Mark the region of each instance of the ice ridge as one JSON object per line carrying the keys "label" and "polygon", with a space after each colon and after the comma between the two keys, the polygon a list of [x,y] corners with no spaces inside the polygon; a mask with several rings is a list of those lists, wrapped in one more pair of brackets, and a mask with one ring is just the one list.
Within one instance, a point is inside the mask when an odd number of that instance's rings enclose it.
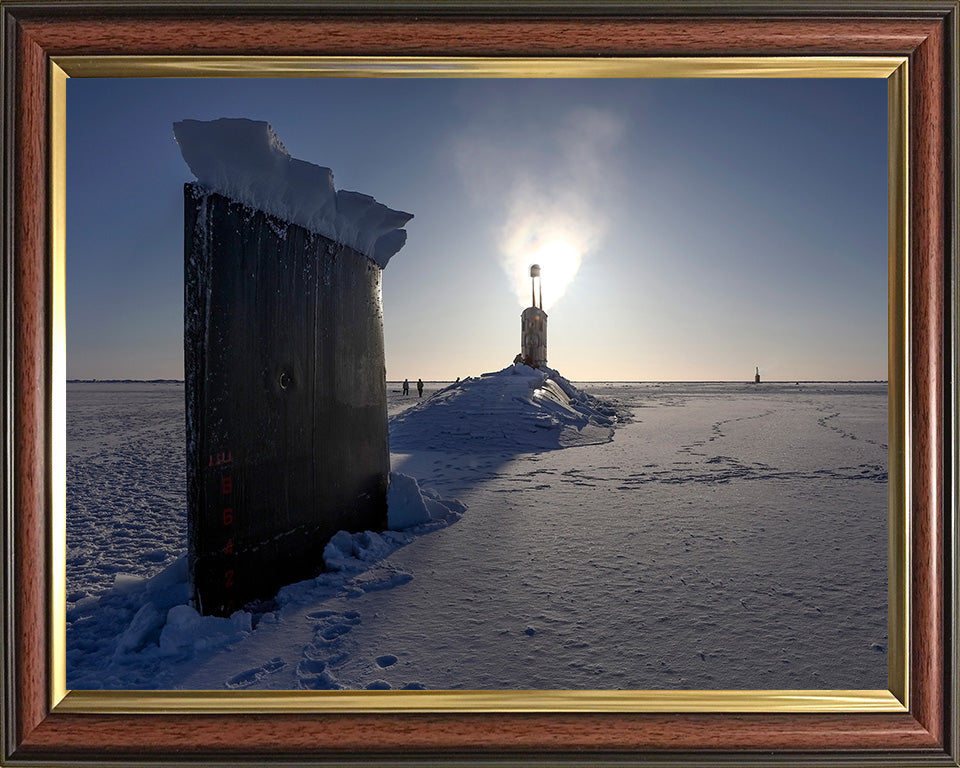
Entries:
{"label": "ice ridge", "polygon": [[514,453],[552,450],[565,447],[600,444],[612,441],[614,429],[621,417],[614,406],[581,391],[556,371],[546,367],[534,369],[522,364],[514,364],[500,371],[467,378],[436,392],[427,400],[393,417],[390,422],[390,447],[395,451],[436,450],[457,450],[475,453]]}

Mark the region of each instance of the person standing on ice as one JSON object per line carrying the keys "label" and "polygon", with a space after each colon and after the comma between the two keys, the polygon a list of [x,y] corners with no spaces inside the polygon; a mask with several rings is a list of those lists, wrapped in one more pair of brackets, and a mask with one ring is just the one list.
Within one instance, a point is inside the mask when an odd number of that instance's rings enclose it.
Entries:
{"label": "person standing on ice", "polygon": [[409,393],[409,383],[408,379],[403,380],[402,388],[402,392],[403,396],[407,396]]}
{"label": "person standing on ice", "polygon": [[423,383],[422,379],[418,379],[417,386],[418,392],[418,396],[422,398],[424,384]]}

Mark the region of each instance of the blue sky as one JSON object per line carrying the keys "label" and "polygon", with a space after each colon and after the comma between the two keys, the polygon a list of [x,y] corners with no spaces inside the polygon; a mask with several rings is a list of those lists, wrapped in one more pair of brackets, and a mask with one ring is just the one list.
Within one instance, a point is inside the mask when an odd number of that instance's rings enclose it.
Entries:
{"label": "blue sky", "polygon": [[[887,211],[886,84],[884,80],[673,80],[349,79],[274,80],[70,79],[67,86],[67,378],[183,378],[183,183],[193,179],[172,136],[174,120],[246,117],[269,122],[292,156],[334,169],[336,187],[370,194],[388,206],[412,212],[407,243],[382,274],[387,379],[445,380],[501,369],[519,352],[519,316],[530,294],[512,275],[541,260],[550,365],[572,380],[746,380],[758,364],[766,380],[886,379]],[[548,268],[550,252],[574,254],[580,266],[561,294],[561,267]]]}

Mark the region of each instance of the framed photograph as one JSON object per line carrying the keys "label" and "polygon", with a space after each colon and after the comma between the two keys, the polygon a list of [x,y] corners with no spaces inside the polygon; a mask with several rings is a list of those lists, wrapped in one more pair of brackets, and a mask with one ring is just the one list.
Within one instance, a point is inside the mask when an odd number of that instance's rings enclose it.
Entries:
{"label": "framed photograph", "polygon": [[[785,764],[960,765],[957,626],[957,1],[946,2],[646,3],[539,4],[417,3],[294,4],[137,2],[113,3],[0,0],[3,30],[4,401],[3,764],[412,764]],[[116,276],[122,261],[92,260],[70,273],[70,238],[90,236],[88,251],[102,246],[110,220],[76,181],[95,178],[123,196],[141,137],[136,121],[166,122],[163,104],[227,105],[238,82],[236,105],[282,98],[309,114],[317,100],[354,113],[368,133],[342,140],[358,167],[384,165],[384,126],[424,134],[447,118],[436,106],[457,103],[466,117],[449,142],[402,143],[387,198],[346,174],[346,184],[401,208],[405,191],[429,190],[430,152],[441,153],[460,174],[456,182],[514,229],[496,245],[514,258],[523,320],[521,349],[506,377],[546,366],[544,302],[576,250],[569,300],[593,307],[572,281],[587,241],[623,252],[643,242],[608,238],[600,223],[610,211],[669,221],[671,204],[702,212],[701,233],[657,245],[676,259],[749,198],[738,190],[762,170],[770,190],[794,185],[795,229],[767,226],[784,212],[754,197],[755,225],[728,242],[749,254],[778,249],[769,278],[791,288],[737,316],[739,324],[773,324],[778,309],[821,319],[808,330],[829,337],[840,352],[807,377],[777,361],[746,370],[743,383],[709,392],[727,408],[714,425],[715,438],[757,441],[763,431],[736,431],[759,414],[736,409],[741,392],[802,400],[818,427],[857,452],[836,478],[814,465],[788,478],[759,452],[749,465],[693,438],[676,444],[712,475],[708,505],[724,510],[758,501],[715,489],[732,478],[781,483],[786,503],[823,502],[836,483],[852,489],[818,525],[800,526],[778,507],[772,532],[755,520],[744,526],[745,548],[717,523],[706,544],[694,529],[644,553],[701,609],[733,578],[783,567],[783,583],[718,612],[708,636],[742,638],[689,648],[682,605],[651,615],[626,607],[617,621],[510,615],[507,586],[495,601],[512,618],[497,629],[516,651],[508,663],[457,676],[456,657],[476,652],[455,623],[428,644],[440,684],[401,671],[418,632],[388,613],[393,647],[352,677],[339,637],[362,637],[361,611],[388,610],[378,596],[414,578],[400,566],[376,567],[356,579],[334,610],[310,610],[317,640],[297,663],[283,656],[216,665],[216,675],[170,676],[181,648],[220,642],[190,607],[164,625],[156,605],[112,604],[126,612],[103,647],[66,631],[90,618],[88,593],[70,587],[69,569],[91,560],[67,536],[69,401],[68,380],[124,376],[99,364],[96,334],[66,311],[72,296],[90,302],[161,273]],[[598,526],[597,546],[632,534],[599,517],[606,487],[653,496],[690,469],[676,458],[639,462],[632,453],[615,466],[523,466],[525,503],[571,479],[587,525]],[[594,294],[624,298],[646,278],[670,289],[643,293],[653,309],[688,302],[687,336],[710,337],[707,326],[737,302],[761,263],[744,257],[737,270],[711,270],[693,258],[687,272],[620,270],[618,287],[589,282]],[[832,677],[786,649],[793,636],[756,631],[756,611],[782,615],[782,624],[819,619],[820,607],[790,591],[805,557],[790,552],[801,539],[811,552],[830,541],[834,553],[809,563],[824,601],[845,590],[864,596],[851,623],[822,622],[823,657]],[[646,566],[619,563],[613,551],[569,564],[598,571],[614,596],[647,577]],[[640,408],[703,395],[702,383],[664,393],[646,385],[587,387]],[[152,259],[149,225],[138,242],[136,205],[116,204],[116,237]],[[673,636],[693,666],[672,670],[669,654],[645,656],[628,638],[642,633],[663,645]],[[326,562],[409,543],[413,534],[397,534],[323,552]],[[535,211],[550,226],[530,227],[531,211],[489,204],[507,184],[539,200]],[[857,505],[879,510],[867,533],[818,537],[814,529],[846,526]],[[427,494],[435,530],[467,513],[438,487]],[[809,242],[839,249],[815,262],[779,234],[827,227]],[[496,383],[496,375],[464,369],[465,379],[441,385],[447,399]],[[387,403],[399,415],[411,388],[388,355]],[[597,443],[614,412],[590,412],[571,444]],[[402,417],[390,440],[411,474],[429,475],[431,460],[405,453]],[[536,391],[568,408],[581,394],[559,374]],[[843,262],[866,221],[880,261]],[[116,349],[140,380],[164,377],[132,346]],[[140,545],[140,556],[173,574],[170,548],[160,538]],[[650,369],[645,381],[710,378],[671,357],[676,374]],[[644,165],[621,141],[626,125],[644,123]],[[621,632],[603,658],[584,665],[595,632]],[[570,379],[626,380],[618,368],[587,365]],[[848,134],[823,134],[808,108],[822,117],[843,113]],[[231,621],[281,622],[271,600]],[[591,346],[606,361],[625,346],[611,330]],[[870,167],[847,187],[821,169]],[[760,87],[776,108],[750,108],[743,84]],[[83,347],[90,369],[68,365],[67,338]],[[438,232],[431,270],[458,241],[452,225],[448,244]],[[129,419],[122,407],[98,404],[91,419]],[[532,188],[520,165],[537,157],[543,183]],[[713,168],[717,185],[698,190],[708,175],[684,175],[687,165]],[[863,409],[839,418],[822,404],[839,399]],[[550,340],[574,333],[559,305]],[[797,430],[789,439],[795,456],[818,448]],[[855,294],[867,285],[880,298],[861,314]],[[777,305],[793,294],[824,299],[813,307]],[[531,588],[532,574],[517,573],[516,593],[554,595]],[[665,151],[678,126],[688,126],[682,153]],[[168,240],[187,164],[171,175],[182,177],[164,228]],[[116,575],[115,598],[146,588]],[[302,379],[293,367],[277,374],[282,391]],[[582,605],[591,598],[573,578],[564,588]],[[167,645],[152,663],[138,666],[150,643]],[[447,317],[464,298],[452,294],[436,303]],[[496,461],[479,457],[469,471],[493,472]],[[424,372],[429,398],[444,375]],[[122,568],[108,563],[95,576],[109,579]],[[643,426],[654,434],[660,423],[652,409]],[[131,488],[110,491],[120,510]],[[497,108],[481,116],[485,88]],[[270,152],[286,137],[268,129]],[[182,403],[182,384],[164,394]],[[304,157],[334,167],[337,157]],[[480,561],[460,570],[467,582]],[[632,180],[649,173],[646,192]]]}

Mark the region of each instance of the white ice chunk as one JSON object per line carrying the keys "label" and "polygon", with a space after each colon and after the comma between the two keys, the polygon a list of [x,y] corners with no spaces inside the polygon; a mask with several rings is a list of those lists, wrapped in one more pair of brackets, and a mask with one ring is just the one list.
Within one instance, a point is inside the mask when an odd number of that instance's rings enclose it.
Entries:
{"label": "white ice chunk", "polygon": [[252,631],[252,614],[239,610],[228,618],[209,616],[202,616],[193,608],[187,605],[179,605],[172,608],[167,614],[166,621],[159,638],[160,652],[165,655],[172,655],[218,647],[238,640]]}
{"label": "white ice chunk", "polygon": [[394,530],[403,530],[430,521],[431,516],[416,480],[410,476],[397,472],[392,472],[388,492],[388,527]]}
{"label": "white ice chunk", "polygon": [[405,243],[407,234],[402,228],[414,215],[386,207],[368,195],[335,189],[331,169],[291,157],[268,123],[244,118],[221,118],[213,121],[184,120],[174,123],[174,133],[184,159],[202,187],[297,225],[354,249],[372,259],[382,268]]}
{"label": "white ice chunk", "polygon": [[145,579],[139,576],[120,572],[115,574],[114,583],[114,591],[118,593],[128,593],[136,589],[145,583]]}
{"label": "white ice chunk", "polygon": [[118,639],[114,655],[115,659],[140,650],[147,642],[151,634],[158,633],[163,625],[165,618],[153,603],[148,602],[141,606],[130,623]]}
{"label": "white ice chunk", "polygon": [[388,506],[388,525],[391,530],[403,530],[429,522],[442,516],[439,510],[434,509],[435,514],[431,514],[431,507],[444,509],[435,501],[424,497],[416,479],[400,472],[391,472],[387,498]]}

